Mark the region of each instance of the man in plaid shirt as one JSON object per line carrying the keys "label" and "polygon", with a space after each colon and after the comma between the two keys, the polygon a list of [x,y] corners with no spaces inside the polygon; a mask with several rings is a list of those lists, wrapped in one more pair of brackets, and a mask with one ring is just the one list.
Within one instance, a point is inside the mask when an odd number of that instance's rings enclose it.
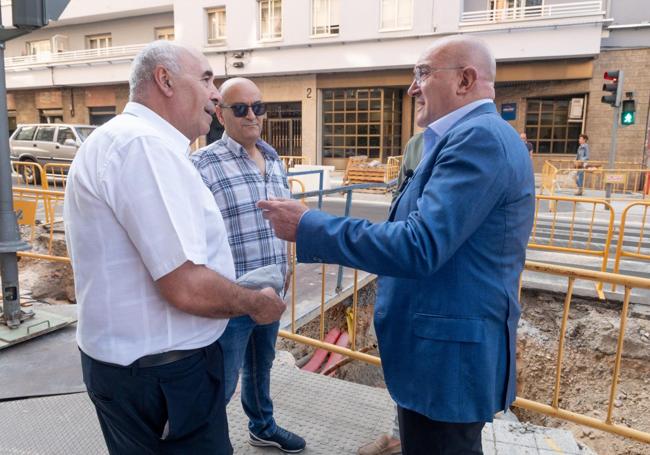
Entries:
{"label": "man in plaid shirt", "polygon": [[[191,159],[214,196],[226,225],[237,278],[253,270],[272,264],[279,266],[286,277],[285,292],[290,278],[287,265],[287,244],[276,237],[256,205],[259,200],[290,197],[285,170],[276,151],[260,138],[266,106],[261,100],[261,93],[253,82],[244,78],[233,78],[226,81],[220,88],[223,99],[216,109],[217,119],[226,128],[222,138],[194,154]],[[275,346],[280,322],[259,326],[248,315],[231,319],[225,332],[219,340],[224,353],[225,387],[226,402],[230,400],[236,388],[239,370],[243,368],[241,395],[243,408],[249,418],[249,443],[254,446],[275,447],[289,453],[296,453],[304,450],[305,442],[303,438],[278,426],[273,417],[273,406],[270,394],[270,372],[275,354]]]}

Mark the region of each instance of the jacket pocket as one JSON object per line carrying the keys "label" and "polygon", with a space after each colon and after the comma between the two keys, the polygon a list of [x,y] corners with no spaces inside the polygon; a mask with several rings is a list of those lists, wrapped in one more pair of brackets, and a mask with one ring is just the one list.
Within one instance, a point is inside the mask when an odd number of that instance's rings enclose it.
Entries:
{"label": "jacket pocket", "polygon": [[462,318],[454,318],[443,316],[417,313],[413,316],[413,331],[415,335],[420,338],[442,341],[465,343],[481,343],[485,341],[485,321],[480,319]]}

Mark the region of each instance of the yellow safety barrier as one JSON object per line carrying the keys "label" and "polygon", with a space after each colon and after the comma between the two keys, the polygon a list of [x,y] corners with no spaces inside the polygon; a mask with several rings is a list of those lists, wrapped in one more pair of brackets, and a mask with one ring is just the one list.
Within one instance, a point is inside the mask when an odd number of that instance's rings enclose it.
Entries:
{"label": "yellow safety barrier", "polygon": [[[305,193],[305,187],[304,183],[300,180],[295,178],[288,178],[288,183],[289,189],[292,194],[294,193],[293,186],[297,185],[300,189],[299,193]],[[306,200],[303,196],[300,200],[303,205],[307,206]]]}
{"label": "yellow safety barrier", "polygon": [[[622,275],[540,263],[527,261],[524,269],[533,272],[567,277],[567,288],[558,343],[554,387],[550,399],[550,404],[538,402],[518,396],[513,404],[517,407],[544,414],[585,426],[597,429],[646,443],[650,443],[650,433],[619,424],[613,423],[614,404],[621,367],[622,352],[630,298],[632,288],[650,289],[650,279]],[[604,420],[598,419],[560,408],[562,363],[565,350],[567,325],[573,292],[573,286],[576,279],[593,281],[595,283],[607,283],[623,285],[625,289],[624,300],[621,310],[618,337],[611,382],[609,386],[609,397],[607,405],[607,414]],[[325,274],[323,273],[322,287],[323,302],[321,306],[320,339],[316,339],[295,333],[295,291],[292,300],[292,322],[291,331],[280,330],[279,335],[288,340],[341,354],[355,360],[360,360],[380,367],[381,362],[379,357],[356,350],[355,341],[351,349],[324,342],[324,300]],[[355,338],[358,314],[356,306],[358,290],[358,275],[355,274],[353,309],[348,312],[352,320],[352,337]]]}
{"label": "yellow safety barrier", "polygon": [[551,163],[550,161],[546,161],[543,166],[541,175],[542,177],[540,190],[540,194],[544,194],[546,191],[550,196],[554,195],[556,179],[558,168]]}
{"label": "yellow safety barrier", "polygon": [[[650,253],[643,253],[641,250],[645,237],[650,238],[650,233],[646,234],[646,222],[648,219],[648,210],[650,207],[650,200],[643,202],[638,202],[629,204],[622,213],[619,230],[619,234],[616,251],[614,269],[614,273],[618,273],[620,269],[620,262],[623,257],[636,259],[650,261]],[[626,228],[628,221],[628,213],[636,207],[641,208],[642,214],[639,221],[639,235],[634,251],[626,251],[624,241]],[[613,284],[612,291],[616,291],[616,285]]]}
{"label": "yellow safety barrier", "polygon": [[44,172],[47,177],[44,181],[43,189],[50,190],[65,190],[68,172],[71,165],[70,163],[48,163],[43,168]]}
{"label": "yellow safety barrier", "polygon": [[[607,268],[610,247],[614,229],[615,216],[613,207],[606,201],[599,199],[536,195],[536,199],[534,223],[529,241],[528,248],[565,253],[581,254],[601,257],[601,271],[605,272]],[[551,219],[540,216],[540,205],[542,201],[547,201],[551,205],[562,203],[569,204],[570,209],[560,212],[554,210]],[[587,224],[582,227],[586,230],[584,245],[576,240],[576,220]],[[594,231],[597,227],[606,228],[605,240],[601,247],[594,242]],[[540,232],[542,222],[548,222],[548,236],[541,237]],[[577,213],[578,203],[581,207],[581,211],[587,214],[587,218],[577,219]],[[599,283],[595,289],[602,300],[604,296],[602,283]],[[557,236],[558,226],[562,226],[562,232],[568,232],[567,238]]]}
{"label": "yellow safety barrier", "polygon": [[46,181],[45,173],[40,164],[30,161],[16,161],[12,160],[11,163],[13,173],[20,175],[25,186],[42,188],[42,182]]}
{"label": "yellow safety barrier", "polygon": [[542,170],[541,194],[547,192],[552,195],[560,191],[577,191],[576,177],[579,172],[583,173],[583,190],[602,191],[604,198],[608,185],[610,189],[610,198],[620,200],[633,200],[644,199],[648,196],[646,182],[650,175],[647,169],[612,169],[602,168],[590,161],[584,169],[567,168],[559,169],[549,162],[545,163]]}
{"label": "yellow safety barrier", "polygon": [[312,164],[310,158],[305,156],[289,156],[283,155],[278,157],[282,160],[284,165],[287,170],[297,165],[303,164],[306,165]]}
{"label": "yellow safety barrier", "polygon": [[[49,213],[52,219],[59,205],[63,201],[64,193],[60,191],[53,191],[31,188],[13,187],[14,203],[15,208],[22,211],[19,215],[19,223],[22,225],[27,225],[31,226],[31,232],[30,241],[34,241],[34,236],[36,229],[36,213],[38,205],[42,202],[45,216]],[[58,256],[52,254],[55,222],[49,222],[49,234],[47,250],[47,254],[36,253],[28,251],[18,252],[19,256],[69,263],[70,259],[66,256]]]}
{"label": "yellow safety barrier", "polygon": [[388,157],[386,165],[385,180],[386,183],[398,177],[399,172],[403,156],[392,156]]}
{"label": "yellow safety barrier", "polygon": [[[576,158],[571,159],[548,159],[545,161],[551,164],[558,169],[575,169]],[[613,168],[616,169],[643,169],[644,167],[643,163],[630,161],[615,161]],[[602,160],[589,160],[588,163],[596,167],[605,168],[609,167],[609,162]]]}

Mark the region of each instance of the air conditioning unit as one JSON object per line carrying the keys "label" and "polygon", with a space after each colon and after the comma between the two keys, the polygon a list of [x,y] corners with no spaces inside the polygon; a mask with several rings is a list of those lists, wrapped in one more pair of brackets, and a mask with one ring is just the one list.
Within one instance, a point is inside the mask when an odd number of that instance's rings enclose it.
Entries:
{"label": "air conditioning unit", "polygon": [[65,52],[69,50],[69,41],[67,35],[56,34],[51,39],[51,48],[53,53]]}

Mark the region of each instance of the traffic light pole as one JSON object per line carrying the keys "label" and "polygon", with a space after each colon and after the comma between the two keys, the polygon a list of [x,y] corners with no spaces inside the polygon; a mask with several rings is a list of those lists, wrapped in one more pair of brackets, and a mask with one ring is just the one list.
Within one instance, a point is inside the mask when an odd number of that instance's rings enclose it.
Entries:
{"label": "traffic light pole", "polygon": [[[613,120],[611,134],[611,142],[608,165],[608,169],[614,169],[615,166],[616,154],[617,134],[622,94],[624,83],[624,74],[621,69],[618,76],[618,88],[616,101],[613,107]],[[613,184],[607,182],[605,189],[606,193],[605,196],[608,201],[611,196]]]}
{"label": "traffic light pole", "polygon": [[17,328],[25,316],[32,316],[21,311],[17,261],[17,252],[30,249],[29,245],[21,239],[13,203],[10,155],[8,136],[8,124],[6,98],[6,86],[4,60],[5,41],[0,38],[0,273],[3,303],[2,310],[2,320],[10,328]]}

